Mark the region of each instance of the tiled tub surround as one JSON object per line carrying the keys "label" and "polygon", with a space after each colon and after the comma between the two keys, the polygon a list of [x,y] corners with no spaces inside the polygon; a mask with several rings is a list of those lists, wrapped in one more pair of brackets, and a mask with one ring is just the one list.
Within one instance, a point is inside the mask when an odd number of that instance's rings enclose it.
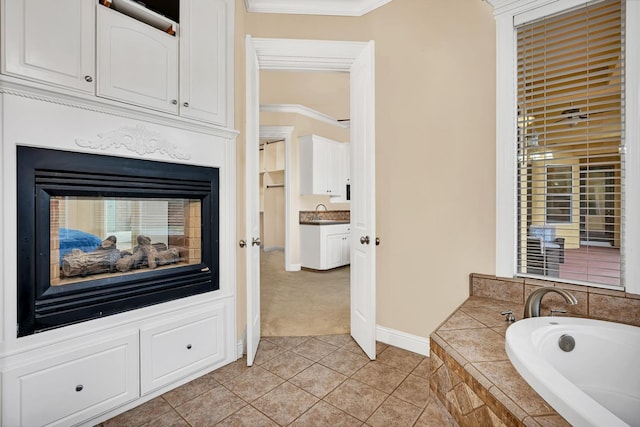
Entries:
{"label": "tiled tub surround", "polygon": [[500,313],[511,309],[518,320],[523,318],[524,302],[531,292],[540,286],[557,286],[570,290],[578,300],[577,306],[567,306],[559,295],[550,292],[543,298],[541,313],[549,313],[551,308],[567,309],[567,315],[578,317],[588,317],[640,326],[640,297],[623,292],[528,279],[503,279],[485,275],[472,274],[470,279],[471,295],[430,337],[431,373],[430,387],[435,396],[441,401],[455,420],[462,426],[570,426],[526,382],[517,372],[510,362],[505,350],[505,332],[509,324]]}
{"label": "tiled tub surround", "polygon": [[[541,315],[549,315],[551,308],[559,308],[567,310],[566,315],[576,317],[584,317],[627,324],[640,327],[640,295],[631,294],[623,291],[584,286],[572,285],[558,282],[525,278],[519,278],[511,279],[479,274],[470,274],[470,295],[523,304],[531,293],[538,288],[546,286],[555,286],[569,291],[578,299],[578,304],[574,306],[567,306],[561,296],[555,293],[550,293],[544,296],[540,311]],[[522,319],[522,312],[520,316],[516,315],[516,319]]]}
{"label": "tiled tub surround", "polygon": [[318,219],[323,220],[350,221],[350,210],[327,210],[321,209],[317,212],[317,216],[315,211],[299,211],[299,222],[301,223],[316,220]]}

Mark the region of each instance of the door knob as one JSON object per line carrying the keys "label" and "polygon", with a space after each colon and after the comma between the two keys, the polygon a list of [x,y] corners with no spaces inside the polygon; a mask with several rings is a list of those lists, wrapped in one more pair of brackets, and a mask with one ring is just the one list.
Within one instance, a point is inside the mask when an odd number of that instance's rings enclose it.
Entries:
{"label": "door knob", "polygon": [[369,236],[362,236],[360,239],[360,243],[363,244],[367,244],[367,246],[370,242]]}
{"label": "door knob", "polygon": [[259,236],[258,238],[253,238],[252,241],[252,246],[259,246],[261,243]]}
{"label": "door knob", "polygon": [[246,241],[244,240],[240,240],[239,243],[240,248],[242,248],[246,247]]}
{"label": "door knob", "polygon": [[375,245],[378,246],[380,245],[380,238],[376,237],[375,241]]}

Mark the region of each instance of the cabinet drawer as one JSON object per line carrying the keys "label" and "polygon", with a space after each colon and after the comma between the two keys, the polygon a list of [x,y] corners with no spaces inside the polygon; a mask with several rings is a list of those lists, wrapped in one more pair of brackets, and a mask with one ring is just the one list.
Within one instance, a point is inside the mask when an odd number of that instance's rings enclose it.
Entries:
{"label": "cabinet drawer", "polygon": [[220,305],[186,318],[177,318],[170,322],[166,322],[141,330],[141,387],[143,395],[147,393],[208,366],[224,360],[225,356],[224,347],[225,340],[224,333],[225,311],[224,306]]}
{"label": "cabinet drawer", "polygon": [[137,332],[115,340],[65,353],[55,357],[5,372],[3,380],[3,424],[10,426],[72,425],[83,421],[138,397],[138,357]]}

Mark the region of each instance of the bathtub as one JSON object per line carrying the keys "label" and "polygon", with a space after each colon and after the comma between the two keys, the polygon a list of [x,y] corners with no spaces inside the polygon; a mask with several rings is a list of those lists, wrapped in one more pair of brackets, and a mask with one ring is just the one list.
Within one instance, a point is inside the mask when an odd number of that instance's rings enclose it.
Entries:
{"label": "bathtub", "polygon": [[[590,426],[599,427],[640,426],[640,327],[589,319],[565,317],[537,317],[520,320],[509,326],[506,332],[506,351],[514,367],[536,392],[541,396],[562,416],[575,427]],[[572,351],[563,351],[558,344],[564,334],[574,338],[575,345]],[[561,342],[570,348],[571,338],[564,337]]]}

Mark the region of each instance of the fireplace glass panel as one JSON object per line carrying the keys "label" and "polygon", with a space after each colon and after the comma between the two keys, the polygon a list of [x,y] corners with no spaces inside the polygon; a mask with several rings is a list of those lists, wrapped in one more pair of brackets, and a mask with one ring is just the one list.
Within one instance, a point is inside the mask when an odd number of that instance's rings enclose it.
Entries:
{"label": "fireplace glass panel", "polygon": [[62,286],[117,274],[131,274],[144,269],[169,268],[202,263],[201,242],[201,201],[197,199],[173,198],[89,197],[54,196],[50,198],[50,286]]}

